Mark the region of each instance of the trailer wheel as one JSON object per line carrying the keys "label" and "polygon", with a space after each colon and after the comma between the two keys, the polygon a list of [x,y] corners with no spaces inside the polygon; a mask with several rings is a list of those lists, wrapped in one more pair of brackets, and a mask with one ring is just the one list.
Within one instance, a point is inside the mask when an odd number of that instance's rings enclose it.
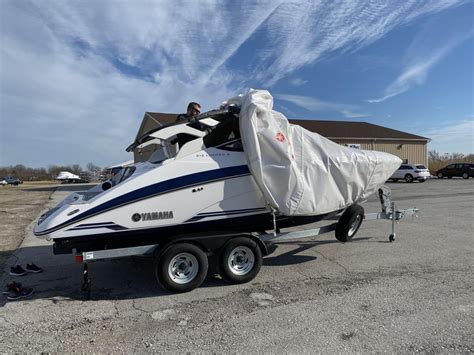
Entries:
{"label": "trailer wheel", "polygon": [[364,209],[360,205],[354,204],[347,208],[342,215],[338,222],[336,226],[335,233],[337,240],[343,243],[351,241],[353,237],[357,232],[361,225],[364,218]]}
{"label": "trailer wheel", "polygon": [[237,237],[228,241],[224,246],[220,254],[220,274],[225,281],[236,284],[245,283],[254,279],[260,270],[262,263],[262,251],[255,241],[247,237]]}
{"label": "trailer wheel", "polygon": [[155,271],[158,282],[167,289],[174,292],[187,292],[199,287],[207,276],[208,266],[208,261],[207,256],[202,249],[192,244],[186,243],[180,243],[169,246],[156,260]]}

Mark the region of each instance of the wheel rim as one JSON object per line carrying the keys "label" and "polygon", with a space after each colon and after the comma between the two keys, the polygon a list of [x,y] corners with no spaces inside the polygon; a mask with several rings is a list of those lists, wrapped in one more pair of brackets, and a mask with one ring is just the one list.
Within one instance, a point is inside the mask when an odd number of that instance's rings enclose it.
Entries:
{"label": "wheel rim", "polygon": [[168,275],[172,281],[178,284],[185,284],[191,282],[195,278],[198,273],[199,269],[199,265],[196,257],[189,253],[178,253],[170,262],[168,268]]}
{"label": "wheel rim", "polygon": [[413,181],[413,177],[409,175],[407,176],[405,177],[407,178],[405,178],[407,182],[409,182]]}
{"label": "wheel rim", "polygon": [[348,232],[348,236],[351,237],[355,234],[359,227],[362,221],[362,217],[359,213],[356,217],[355,221],[352,224]]}
{"label": "wheel rim", "polygon": [[253,268],[255,263],[255,258],[254,254],[251,249],[245,246],[239,246],[234,248],[229,255],[228,260],[228,267],[231,272],[235,275],[239,275],[240,276],[248,274]]}
{"label": "wheel rim", "polygon": [[467,173],[463,173],[462,177],[465,179],[469,178],[468,177],[468,174]]}
{"label": "wheel rim", "polygon": [[438,175],[438,178],[442,178],[443,176],[442,172],[441,174],[440,172]]}

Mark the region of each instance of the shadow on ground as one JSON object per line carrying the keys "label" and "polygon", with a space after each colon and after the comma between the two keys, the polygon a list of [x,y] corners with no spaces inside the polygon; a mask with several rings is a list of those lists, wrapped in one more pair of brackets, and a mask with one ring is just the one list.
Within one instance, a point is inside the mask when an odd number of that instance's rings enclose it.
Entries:
{"label": "shadow on ground", "polygon": [[[83,264],[75,263],[73,255],[53,255],[51,245],[19,248],[10,259],[10,264],[5,270],[2,280],[3,285],[12,281],[19,282],[24,286],[34,288],[34,294],[24,299],[57,299],[82,300],[86,298],[86,294],[81,289],[83,278]],[[88,263],[89,276],[92,282],[90,300],[112,300],[131,299],[162,296],[171,294],[162,289],[156,281],[154,270],[154,260],[146,257],[128,257],[126,258],[101,260]],[[300,264],[316,260],[318,257],[298,254],[320,245],[338,243],[335,239],[334,241],[324,241],[286,242],[281,244],[295,246],[290,251],[265,257],[262,265],[269,267]],[[14,262],[25,268],[27,263],[34,263],[42,267],[44,271],[38,274],[30,273],[22,277],[9,276],[9,270]],[[215,275],[215,270],[210,269],[208,277],[201,287],[221,287],[227,285],[220,277]],[[0,300],[0,307],[4,306],[7,301],[6,295]],[[363,241],[371,238],[357,238],[354,242]],[[275,244],[275,249],[279,245]]]}

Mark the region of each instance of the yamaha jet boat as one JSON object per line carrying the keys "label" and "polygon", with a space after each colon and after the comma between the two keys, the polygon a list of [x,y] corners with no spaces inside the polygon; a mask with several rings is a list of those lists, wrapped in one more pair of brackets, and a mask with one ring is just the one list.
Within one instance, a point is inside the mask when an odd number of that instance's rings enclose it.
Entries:
{"label": "yamaha jet boat", "polygon": [[[249,171],[238,128],[238,111],[234,106],[223,110],[216,110],[200,115],[195,122],[186,121],[169,124],[147,133],[128,148],[130,150],[154,144],[158,147],[148,160],[123,169],[109,181],[94,187],[87,191],[73,193],[58,205],[41,216],[34,228],[34,233],[37,237],[52,239],[54,243],[55,253],[71,253],[73,249],[83,251],[160,242],[175,236],[189,234],[235,233],[261,231],[273,228],[273,214]],[[314,216],[276,216],[276,222],[279,228],[314,222],[333,215],[339,211]]]}
{"label": "yamaha jet boat", "polygon": [[[356,232],[363,218],[363,210],[357,205],[379,189],[399,166],[402,160],[390,154],[343,147],[299,126],[290,125],[282,114],[272,110],[272,96],[266,91],[251,90],[248,94],[232,98],[218,109],[201,114],[197,117],[168,124],[147,132],[128,147],[127,151],[156,148],[147,160],[124,168],[111,179],[86,191],[73,193],[58,205],[41,216],[33,229],[36,237],[54,240],[54,253],[84,253],[92,251],[139,247],[154,244],[168,245],[183,240],[192,245],[184,249],[179,244],[168,258],[169,249],[164,249],[165,263],[159,267],[160,280],[176,291],[188,291],[204,280],[201,272],[197,281],[186,272],[204,261],[201,251],[196,251],[196,244],[203,245],[205,250],[226,249],[226,241],[233,237],[311,223],[331,217],[343,211],[344,236],[335,236],[342,241],[348,241]],[[247,241],[242,245],[229,247],[228,262],[224,260],[222,264],[229,277],[238,282],[248,281],[258,272],[256,252]],[[210,242],[212,236],[222,242]],[[253,258],[247,257],[252,250]]]}

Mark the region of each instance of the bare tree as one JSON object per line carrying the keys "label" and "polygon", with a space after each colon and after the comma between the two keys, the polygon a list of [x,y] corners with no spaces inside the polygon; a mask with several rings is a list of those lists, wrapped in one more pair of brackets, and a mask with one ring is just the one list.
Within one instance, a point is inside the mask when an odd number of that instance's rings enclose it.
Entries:
{"label": "bare tree", "polygon": [[80,174],[78,173],[82,172],[82,170],[81,166],[78,164],[74,164],[70,167],[70,171],[75,174]]}
{"label": "bare tree", "polygon": [[100,167],[96,165],[91,162],[89,162],[86,166],[87,170],[90,174],[91,179],[94,180],[98,180],[99,178],[99,176],[102,170],[101,167]]}

